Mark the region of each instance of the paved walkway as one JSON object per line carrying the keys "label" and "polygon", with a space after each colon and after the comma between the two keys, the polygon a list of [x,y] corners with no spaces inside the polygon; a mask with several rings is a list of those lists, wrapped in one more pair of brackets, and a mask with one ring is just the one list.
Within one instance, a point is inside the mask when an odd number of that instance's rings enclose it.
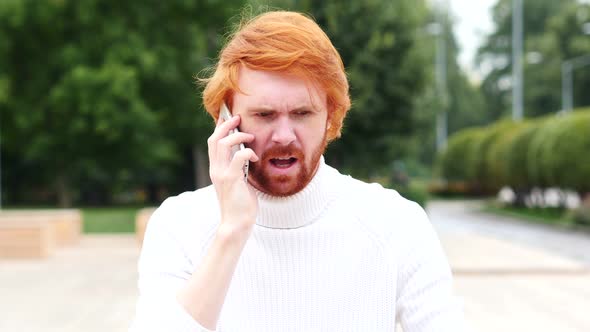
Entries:
{"label": "paved walkway", "polygon": [[0,260],[0,331],[21,332],[85,332],[126,331],[133,314],[137,297],[136,284],[137,279],[136,266],[139,248],[134,235],[95,235],[82,237],[81,243],[73,247],[60,249],[46,260]]}
{"label": "paved walkway", "polygon": [[[454,271],[456,291],[463,301],[467,319],[474,331],[589,332],[590,325],[590,236],[478,213],[475,203],[453,202],[435,202],[429,205],[428,211],[441,239]],[[29,332],[51,331],[60,332],[126,331],[133,315],[136,298],[136,264],[139,248],[133,235],[94,235],[84,237],[78,246],[59,250],[47,260],[0,260],[0,331]]]}
{"label": "paved walkway", "polygon": [[466,317],[473,331],[485,332],[489,331],[590,332],[590,235],[485,214],[478,212],[478,203],[454,202],[434,202],[429,204],[428,211],[432,221],[440,236],[454,272],[456,293],[463,299]]}

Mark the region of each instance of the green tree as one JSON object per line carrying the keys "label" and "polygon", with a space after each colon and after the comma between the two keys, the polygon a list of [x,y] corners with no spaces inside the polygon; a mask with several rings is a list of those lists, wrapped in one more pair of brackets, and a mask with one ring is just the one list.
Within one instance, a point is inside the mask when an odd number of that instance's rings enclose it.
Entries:
{"label": "green tree", "polygon": [[216,52],[220,44],[221,27],[242,3],[237,1],[209,1],[187,0],[126,2],[115,1],[73,0],[49,1],[11,0],[0,2],[0,106],[2,110],[3,151],[38,170],[34,180],[52,186],[58,192],[61,205],[71,205],[73,190],[106,191],[116,183],[184,182],[176,177],[175,172],[205,140],[209,134],[211,121],[202,110],[194,83],[194,75],[210,64],[208,59]]}
{"label": "green tree", "polygon": [[349,76],[353,106],[345,121],[341,138],[330,145],[326,157],[329,162],[359,176],[367,176],[374,172],[378,172],[388,168],[393,160],[409,155],[409,143],[418,125],[413,103],[427,84],[427,70],[430,59],[420,40],[428,12],[425,2],[405,0],[399,1],[376,0],[345,2],[333,0],[321,1],[285,1],[253,1],[255,9],[260,3],[282,8],[299,10],[310,14],[326,32],[341,55]]}
{"label": "green tree", "polygon": [[[535,116],[555,112],[561,108],[561,65],[563,61],[577,56],[590,53],[590,38],[584,34],[583,25],[590,21],[590,5],[574,0],[555,1],[547,0],[523,1],[524,48],[523,53],[524,83],[524,107],[526,116]],[[493,68],[487,75],[482,84],[482,91],[491,114],[498,118],[509,113],[511,102],[510,78],[512,69],[511,58],[512,4],[511,0],[499,0],[492,10],[495,28],[478,52],[478,62],[483,66],[489,66]],[[590,81],[590,70],[586,68],[575,72],[575,106],[590,105],[590,97],[584,92]]]}

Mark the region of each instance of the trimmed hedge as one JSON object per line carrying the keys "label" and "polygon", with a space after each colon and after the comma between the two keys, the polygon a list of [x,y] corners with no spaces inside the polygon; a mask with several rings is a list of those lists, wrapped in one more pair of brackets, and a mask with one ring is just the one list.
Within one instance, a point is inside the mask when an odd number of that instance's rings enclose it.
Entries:
{"label": "trimmed hedge", "polygon": [[553,150],[553,145],[556,131],[561,124],[561,117],[556,116],[540,124],[539,128],[532,137],[527,152],[527,161],[526,163],[528,175],[532,184],[539,187],[548,187],[555,184],[550,183],[548,172],[548,160]]}
{"label": "trimmed hedge", "polygon": [[527,190],[533,187],[556,187],[572,189],[581,193],[590,192],[590,108],[561,116],[554,115],[516,123],[509,121],[501,121],[487,127],[466,129],[458,132],[449,138],[447,148],[438,157],[438,174],[449,183],[466,182],[473,194],[484,192],[494,192],[506,184],[516,190]]}
{"label": "trimmed hedge", "polygon": [[565,188],[572,188],[580,192],[590,192],[590,112],[586,112],[571,115],[562,119],[559,126],[555,128],[552,134],[553,137],[546,148],[544,156],[544,165],[548,168],[545,172],[549,185],[557,186]]}
{"label": "trimmed hedge", "polygon": [[437,160],[437,168],[440,175],[448,181],[452,182],[459,181],[464,181],[470,177],[469,168],[464,166],[465,160],[475,136],[480,135],[480,128],[473,128],[459,132],[451,137],[449,139],[444,153],[440,154]]}
{"label": "trimmed hedge", "polygon": [[495,192],[501,188],[502,184],[497,177],[499,174],[502,167],[501,163],[504,163],[504,160],[499,158],[498,154],[502,148],[502,140],[517,128],[518,124],[510,121],[501,121],[490,126],[485,136],[481,141],[477,149],[479,157],[478,170],[479,170],[478,175],[481,180],[483,192]]}
{"label": "trimmed hedge", "polygon": [[503,163],[503,169],[506,174],[505,183],[516,190],[526,190],[526,189],[534,186],[534,182],[528,171],[530,167],[528,163],[528,150],[532,139],[540,128],[537,122],[525,122],[526,125],[521,128],[515,135],[507,147],[505,163]]}
{"label": "trimmed hedge", "polygon": [[530,127],[530,122],[522,122],[509,127],[504,126],[501,133],[495,141],[491,145],[486,154],[486,163],[487,165],[489,178],[494,180],[492,185],[497,191],[497,185],[509,183],[512,170],[509,165],[512,149],[520,135]]}

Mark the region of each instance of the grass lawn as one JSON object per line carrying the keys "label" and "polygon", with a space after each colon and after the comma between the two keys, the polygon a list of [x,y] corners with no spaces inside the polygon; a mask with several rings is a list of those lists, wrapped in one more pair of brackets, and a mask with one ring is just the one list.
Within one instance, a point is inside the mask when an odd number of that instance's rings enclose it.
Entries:
{"label": "grass lawn", "polygon": [[108,208],[82,208],[83,218],[84,223],[83,228],[83,233],[133,233],[135,230],[135,218],[136,214],[139,209],[134,207],[112,207]]}
{"label": "grass lawn", "polygon": [[448,194],[444,195],[436,194],[430,194],[432,200],[443,201],[477,201],[492,200],[495,198],[492,196],[476,196],[461,194]]}
{"label": "grass lawn", "polygon": [[573,220],[567,216],[566,210],[557,208],[535,208],[513,207],[503,207],[492,203],[488,203],[483,207],[482,212],[508,216],[541,223],[556,225],[571,227],[574,226]]}

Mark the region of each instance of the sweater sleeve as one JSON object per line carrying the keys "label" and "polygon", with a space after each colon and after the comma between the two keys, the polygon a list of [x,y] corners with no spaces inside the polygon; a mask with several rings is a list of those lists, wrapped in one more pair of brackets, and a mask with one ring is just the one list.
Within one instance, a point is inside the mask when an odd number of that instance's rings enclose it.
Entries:
{"label": "sweater sleeve", "polygon": [[154,213],[148,222],[138,266],[139,278],[138,284],[139,292],[139,297],[137,302],[135,318],[130,328],[130,332],[166,331],[177,332],[212,332],[199,324],[176,300],[176,294],[185,284],[192,274],[192,265],[183,248],[182,244],[174,234],[183,229],[176,229],[184,224],[174,218],[180,217],[182,212],[175,208],[172,202],[176,198],[169,198]]}
{"label": "sweater sleeve", "polygon": [[404,232],[403,248],[399,252],[398,260],[400,264],[398,268],[397,307],[397,316],[404,332],[458,332],[467,331],[461,306],[453,295],[452,286],[452,277],[449,264],[444,254],[438,238],[424,211],[418,204],[412,203],[411,211],[404,219]]}

